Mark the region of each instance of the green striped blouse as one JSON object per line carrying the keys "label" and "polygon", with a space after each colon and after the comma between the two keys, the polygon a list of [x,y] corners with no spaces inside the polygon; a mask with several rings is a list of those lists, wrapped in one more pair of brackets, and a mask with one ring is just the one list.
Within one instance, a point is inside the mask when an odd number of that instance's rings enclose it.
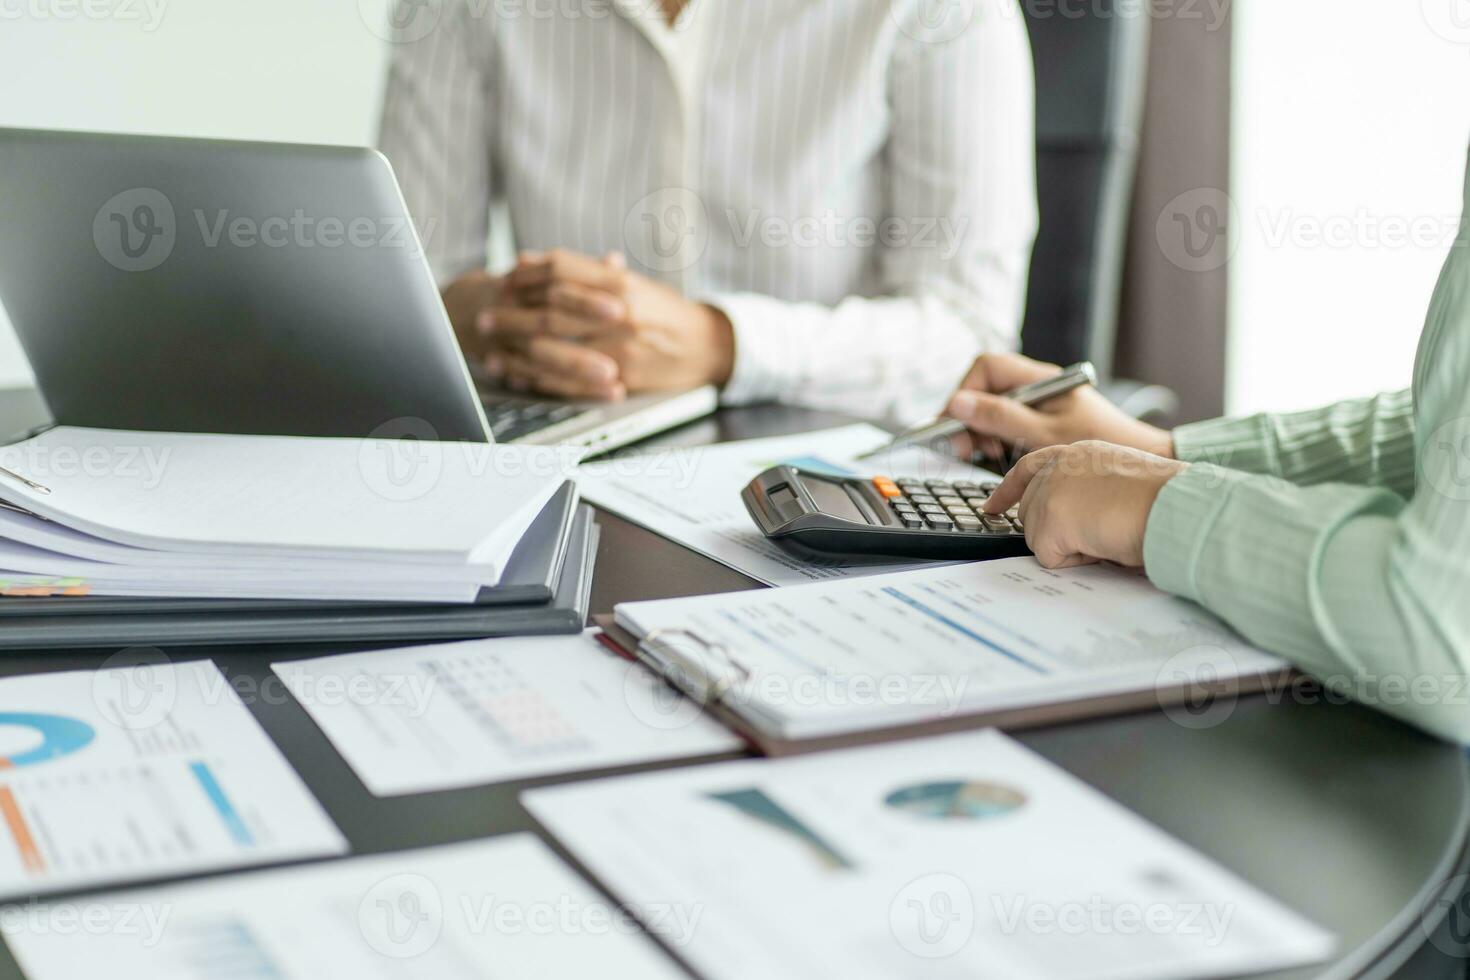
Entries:
{"label": "green striped blouse", "polygon": [[1333,686],[1450,740],[1470,745],[1470,470],[1470,180],[1460,233],[1438,283],[1420,341],[1411,389],[1303,413],[1218,420],[1181,427],[1174,432],[1177,455],[1194,465],[1165,485],[1150,515],[1145,540],[1145,566],[1153,583],[1213,610],[1258,646],[1274,651]]}

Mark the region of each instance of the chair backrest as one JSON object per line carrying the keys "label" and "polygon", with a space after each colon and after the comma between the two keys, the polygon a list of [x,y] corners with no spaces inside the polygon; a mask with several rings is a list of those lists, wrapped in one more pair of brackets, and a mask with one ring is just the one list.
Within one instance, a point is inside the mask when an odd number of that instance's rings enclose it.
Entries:
{"label": "chair backrest", "polygon": [[1037,159],[1040,226],[1031,267],[1022,349],[1032,356],[1064,364],[1090,358],[1104,375],[1111,375],[1130,208],[1135,177],[1146,80],[1150,18],[1148,6],[1121,0],[1095,0],[1087,4],[1059,4],[1045,0],[1019,0],[1027,18],[1037,71]]}

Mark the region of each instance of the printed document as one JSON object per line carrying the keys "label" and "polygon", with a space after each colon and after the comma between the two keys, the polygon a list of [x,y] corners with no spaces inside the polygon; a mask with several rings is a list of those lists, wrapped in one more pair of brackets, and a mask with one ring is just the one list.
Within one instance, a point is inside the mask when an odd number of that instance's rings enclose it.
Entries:
{"label": "printed document", "polygon": [[212,662],[146,664],[99,671],[44,674],[0,679],[0,838],[0,896],[9,897],[344,853],[348,844]]}
{"label": "printed document", "polygon": [[871,425],[861,424],[823,431],[684,449],[670,449],[626,455],[581,465],[577,477],[584,499],[767,584],[780,586],[881,574],[934,563],[898,562],[891,558],[874,561],[812,553],[797,555],[764,537],[745,508],[739,493],[753,478],[772,466],[787,464],[850,475],[885,475],[931,479],[998,480],[993,474],[922,449],[902,449],[861,460],[857,458],[886,444],[892,436]]}
{"label": "printed document", "polygon": [[588,633],[583,635],[493,639],[352,654],[275,664],[273,669],[374,795],[388,796],[486,784],[526,777],[600,769],[658,760],[704,756],[740,750],[745,744],[643,666],[611,653]]}
{"label": "printed document", "polygon": [[729,681],[726,703],[765,733],[789,739],[809,738],[947,718],[1240,678],[1275,675],[1284,662],[1250,645],[1201,607],[1158,590],[1139,573],[1104,564],[1047,571],[1030,556],[923,569],[847,581],[618,605],[617,623],[640,638],[658,633],[657,651]]}
{"label": "printed document", "polygon": [[1330,955],[1334,940],[1315,925],[1058,768],[993,730],[773,761],[756,760],[686,768],[531,791],[523,797],[529,809],[618,898],[636,909],[658,902],[701,907],[700,924],[678,954],[708,980],[919,977],[1002,977],[1014,980],[1170,980],[1251,974],[1317,962]]}
{"label": "printed document", "polygon": [[[486,977],[597,977],[612,980],[671,980],[684,976],[627,913],[607,902],[531,835],[515,835],[461,844],[226,877],[145,890],[93,896],[48,905],[12,907],[0,919],[0,930],[29,980],[106,977],[110,980],[200,980],[204,978],[269,978],[273,980],[368,980],[372,978],[434,978],[438,980],[479,980]],[[658,906],[635,912],[661,922],[673,942],[697,928],[697,911]]]}

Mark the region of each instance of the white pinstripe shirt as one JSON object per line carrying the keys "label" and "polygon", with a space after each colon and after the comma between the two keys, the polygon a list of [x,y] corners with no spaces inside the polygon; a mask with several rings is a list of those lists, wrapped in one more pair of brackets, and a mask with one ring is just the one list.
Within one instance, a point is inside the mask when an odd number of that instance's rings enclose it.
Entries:
{"label": "white pinstripe shirt", "polygon": [[978,352],[1016,346],[1035,224],[1033,77],[1024,21],[1013,0],[694,0],[672,28],[663,20],[657,0],[442,0],[425,0],[403,12],[385,105],[381,146],[394,165],[441,283],[486,264],[491,204],[506,202],[518,249],[568,248],[594,255],[623,250],[634,267],[726,312],[736,329],[736,365],[723,397],[729,404],[775,399],[906,421],[935,412]]}

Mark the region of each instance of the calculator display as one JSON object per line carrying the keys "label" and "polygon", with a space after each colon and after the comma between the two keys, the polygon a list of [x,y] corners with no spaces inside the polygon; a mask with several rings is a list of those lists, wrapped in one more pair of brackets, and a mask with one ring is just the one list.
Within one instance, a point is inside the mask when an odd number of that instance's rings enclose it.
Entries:
{"label": "calculator display", "polygon": [[810,474],[803,474],[802,483],[821,511],[839,518],[861,524],[869,523],[867,518],[854,502],[844,486],[814,477]]}

